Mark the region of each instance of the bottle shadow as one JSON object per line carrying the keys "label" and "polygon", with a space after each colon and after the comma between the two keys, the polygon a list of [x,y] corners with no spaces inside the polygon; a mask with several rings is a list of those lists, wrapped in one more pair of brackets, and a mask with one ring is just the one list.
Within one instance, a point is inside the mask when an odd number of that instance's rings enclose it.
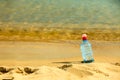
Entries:
{"label": "bottle shadow", "polygon": [[79,64],[83,62],[81,61],[64,61],[62,62],[52,62],[52,63],[65,64]]}
{"label": "bottle shadow", "polygon": [[93,60],[90,60],[86,61],[69,61],[57,62],[53,62],[51,63],[55,63],[62,64],[60,63],[65,64],[78,64],[87,63],[91,63],[95,61]]}

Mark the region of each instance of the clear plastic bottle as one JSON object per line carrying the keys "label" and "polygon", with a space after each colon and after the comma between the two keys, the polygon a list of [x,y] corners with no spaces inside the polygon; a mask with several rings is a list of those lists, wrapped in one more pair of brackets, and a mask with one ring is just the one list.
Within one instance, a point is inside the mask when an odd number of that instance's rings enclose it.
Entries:
{"label": "clear plastic bottle", "polygon": [[82,43],[80,47],[82,54],[83,62],[86,63],[93,62],[94,61],[92,48],[91,45],[87,39],[87,35],[85,34],[82,35],[82,41],[83,39]]}

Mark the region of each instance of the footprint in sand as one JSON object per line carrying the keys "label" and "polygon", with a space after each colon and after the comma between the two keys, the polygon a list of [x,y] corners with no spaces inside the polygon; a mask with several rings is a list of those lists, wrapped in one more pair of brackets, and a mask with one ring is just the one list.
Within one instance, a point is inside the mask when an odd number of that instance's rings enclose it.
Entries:
{"label": "footprint in sand", "polygon": [[27,67],[25,67],[24,70],[27,74],[30,74],[35,72],[39,70],[40,69],[34,69]]}
{"label": "footprint in sand", "polygon": [[12,68],[0,67],[0,74],[4,74],[9,72],[13,70],[13,68]]}
{"label": "footprint in sand", "polygon": [[120,63],[116,63],[113,65],[120,66]]}
{"label": "footprint in sand", "polygon": [[64,65],[63,65],[57,68],[61,69],[66,70],[68,69],[66,68],[72,67],[72,64],[66,64]]}
{"label": "footprint in sand", "polygon": [[101,74],[108,77],[109,75],[109,74],[102,71],[96,68],[90,68],[86,66],[87,67],[80,66],[80,68],[76,67],[72,67],[67,69],[67,71],[75,74],[81,77],[85,77],[83,76],[87,77],[85,76],[90,76],[94,75],[94,72],[100,74]]}
{"label": "footprint in sand", "polygon": [[80,77],[92,76],[94,74],[91,72],[86,70],[82,70],[74,68],[69,68],[67,71],[76,75]]}
{"label": "footprint in sand", "polygon": [[108,77],[110,75],[100,70],[96,69],[92,69],[92,71],[97,72],[95,73],[103,74],[103,75]]}
{"label": "footprint in sand", "polygon": [[98,73],[108,77],[110,75],[96,68],[94,68],[84,67],[84,69],[89,71],[92,72]]}
{"label": "footprint in sand", "polygon": [[15,72],[23,74],[31,74],[39,70],[40,69],[34,69],[29,67],[25,67],[22,69],[18,67],[17,69],[19,69]]}
{"label": "footprint in sand", "polygon": [[[120,73],[120,63],[118,63],[116,62],[116,63],[111,63],[112,65],[111,66],[113,66],[113,67],[108,67],[107,69],[113,72],[119,72]],[[114,65],[114,66],[113,65]]]}
{"label": "footprint in sand", "polygon": [[64,65],[63,65],[59,67],[58,68],[69,72],[74,74],[80,77],[84,77],[84,75],[87,76],[85,75],[89,76],[94,74],[89,71],[77,69],[72,67],[74,65],[70,64],[66,64]]}

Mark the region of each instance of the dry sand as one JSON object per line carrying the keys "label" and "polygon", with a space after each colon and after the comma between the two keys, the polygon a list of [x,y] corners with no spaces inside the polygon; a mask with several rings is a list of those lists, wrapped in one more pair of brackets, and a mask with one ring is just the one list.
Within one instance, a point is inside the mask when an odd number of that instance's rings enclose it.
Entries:
{"label": "dry sand", "polygon": [[120,42],[94,41],[89,41],[92,43],[94,54],[95,62],[85,64],[81,63],[82,59],[81,57],[81,53],[79,49],[79,46],[80,42],[78,41],[74,41],[56,42],[52,43],[44,42],[2,42],[4,41],[0,42],[0,80],[120,80]]}

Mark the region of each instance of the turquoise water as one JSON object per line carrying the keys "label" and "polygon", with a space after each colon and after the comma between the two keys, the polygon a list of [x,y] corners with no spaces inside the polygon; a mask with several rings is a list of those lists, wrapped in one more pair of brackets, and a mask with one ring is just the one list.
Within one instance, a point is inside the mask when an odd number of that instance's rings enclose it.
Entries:
{"label": "turquoise water", "polygon": [[63,23],[85,23],[83,22],[92,23],[97,23],[104,24],[108,23],[113,24],[119,24],[120,22],[120,0],[0,0],[0,21],[3,22],[31,22],[29,23],[36,22],[46,22]]}

